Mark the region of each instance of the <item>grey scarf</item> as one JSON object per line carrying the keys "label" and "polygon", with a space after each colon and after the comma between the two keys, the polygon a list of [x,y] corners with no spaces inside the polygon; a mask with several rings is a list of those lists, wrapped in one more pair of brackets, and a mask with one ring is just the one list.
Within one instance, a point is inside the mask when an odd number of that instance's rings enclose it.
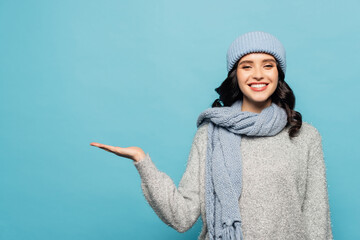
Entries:
{"label": "grey scarf", "polygon": [[286,111],[273,103],[268,107],[262,110],[261,113],[243,112],[241,110],[242,101],[238,100],[230,107],[222,107],[208,108],[199,115],[197,122],[197,128],[205,122],[209,122],[208,131],[208,139],[206,159],[206,181],[205,186],[206,218],[208,231],[210,240],[215,240],[219,239],[226,240],[242,240],[243,238],[241,227],[241,218],[239,206],[239,198],[241,194],[242,184],[242,166],[240,145],[242,134],[249,136],[272,136],[277,134],[284,128],[287,123],[287,116]]}

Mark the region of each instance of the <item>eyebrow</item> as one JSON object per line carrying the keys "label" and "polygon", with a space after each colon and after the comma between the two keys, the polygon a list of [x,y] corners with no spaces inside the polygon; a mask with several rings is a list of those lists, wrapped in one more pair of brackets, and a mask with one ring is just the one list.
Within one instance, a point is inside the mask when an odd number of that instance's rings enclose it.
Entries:
{"label": "eyebrow", "polygon": [[[244,63],[253,63],[253,61],[249,60],[246,60],[239,62],[238,66],[239,65],[240,65]],[[276,61],[273,59],[265,59],[261,62],[274,62],[276,65]]]}

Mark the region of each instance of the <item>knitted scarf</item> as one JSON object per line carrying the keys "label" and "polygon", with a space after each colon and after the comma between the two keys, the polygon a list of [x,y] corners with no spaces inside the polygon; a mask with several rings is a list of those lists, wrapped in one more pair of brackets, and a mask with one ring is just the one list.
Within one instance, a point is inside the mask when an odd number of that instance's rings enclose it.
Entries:
{"label": "knitted scarf", "polygon": [[241,228],[241,218],[239,206],[239,199],[242,187],[242,166],[240,145],[242,134],[249,136],[272,136],[277,134],[284,128],[287,123],[287,116],[286,111],[273,103],[259,113],[241,111],[242,100],[238,100],[229,107],[222,107],[208,108],[199,115],[197,122],[197,127],[208,121],[208,139],[206,159],[205,201],[206,203],[206,220],[210,240],[215,240],[219,239],[226,240],[242,240],[243,236]]}

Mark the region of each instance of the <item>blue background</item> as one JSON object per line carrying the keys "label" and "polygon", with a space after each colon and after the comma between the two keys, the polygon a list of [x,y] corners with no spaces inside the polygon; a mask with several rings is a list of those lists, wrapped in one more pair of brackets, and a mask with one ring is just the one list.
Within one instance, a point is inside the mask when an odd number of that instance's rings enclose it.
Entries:
{"label": "blue background", "polygon": [[295,109],[301,112],[304,120],[314,125],[322,135],[327,174],[334,239],[360,239],[359,169],[360,165],[359,130],[359,52],[360,32],[359,1],[165,1],[39,1],[20,1],[0,0],[0,197],[0,239],[196,239],[201,229],[201,219],[188,232],[181,234],[161,222],[142,195],[138,173],[130,160],[90,146],[90,141],[119,146],[138,146],[148,152],[159,169],[165,172],[178,184],[185,169],[199,113],[210,106],[217,96],[214,90],[226,77],[226,51],[230,43],[240,34],[256,30],[270,32],[281,40],[287,51],[287,81],[294,91],[297,100]]}

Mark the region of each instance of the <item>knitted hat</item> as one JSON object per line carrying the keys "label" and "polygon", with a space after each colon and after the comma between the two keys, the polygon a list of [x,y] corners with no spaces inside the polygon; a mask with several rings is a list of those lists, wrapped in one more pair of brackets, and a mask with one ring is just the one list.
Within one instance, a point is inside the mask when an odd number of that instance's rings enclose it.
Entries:
{"label": "knitted hat", "polygon": [[257,52],[262,52],[267,53],[273,55],[278,62],[285,75],[286,67],[286,58],[285,49],[281,43],[277,38],[272,35],[268,33],[259,31],[254,32],[249,32],[241,35],[233,41],[228,50],[227,55],[227,67],[228,73],[232,69],[235,63],[245,55],[250,53]]}

